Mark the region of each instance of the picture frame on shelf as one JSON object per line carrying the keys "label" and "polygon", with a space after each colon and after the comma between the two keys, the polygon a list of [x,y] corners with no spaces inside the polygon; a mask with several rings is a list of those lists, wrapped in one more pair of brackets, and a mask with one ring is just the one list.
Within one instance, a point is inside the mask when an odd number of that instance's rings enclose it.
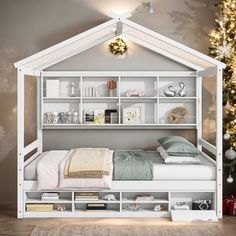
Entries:
{"label": "picture frame on shelf", "polygon": [[110,115],[110,123],[113,124],[118,124],[119,122],[118,116],[118,112],[111,112]]}
{"label": "picture frame on shelf", "polygon": [[145,114],[144,109],[144,105],[142,104],[135,104],[123,108],[123,124],[141,124],[145,123],[145,119],[144,114]]}
{"label": "picture frame on shelf", "polygon": [[105,110],[104,110],[98,109],[100,110],[94,110],[94,124],[105,124]]}
{"label": "picture frame on shelf", "polygon": [[94,110],[90,109],[85,109],[83,114],[84,116],[84,123],[87,124],[93,124],[94,122]]}
{"label": "picture frame on shelf", "polygon": [[[118,122],[118,114],[116,109],[106,109],[105,112],[105,123],[110,124],[113,122],[113,124],[119,123]],[[114,117],[117,116],[117,118]]]}

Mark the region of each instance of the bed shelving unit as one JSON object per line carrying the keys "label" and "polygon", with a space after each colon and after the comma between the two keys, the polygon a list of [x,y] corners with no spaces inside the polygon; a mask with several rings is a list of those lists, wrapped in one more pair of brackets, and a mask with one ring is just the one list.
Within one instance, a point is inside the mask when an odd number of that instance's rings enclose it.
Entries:
{"label": "bed shelving unit", "polygon": [[[195,71],[182,71],[171,72],[165,71],[141,72],[129,71],[99,72],[101,71],[88,72],[80,71],[71,73],[57,71],[53,72],[43,72],[41,76],[43,83],[42,109],[41,113],[52,112],[58,110],[66,112],[73,109],[79,113],[79,122],[76,124],[45,124],[42,116],[42,129],[89,128],[123,128],[128,126],[123,123],[123,108],[133,104],[141,104],[144,110],[143,119],[139,124],[131,124],[127,125],[142,128],[191,128],[196,128],[197,124],[196,116],[196,112],[199,107],[200,101],[200,97],[196,94],[197,82],[197,75]],[[86,124],[83,119],[84,109],[117,109],[119,118],[117,124]],[[68,82],[73,81],[76,85],[76,97],[70,97],[68,91],[60,92],[61,95],[67,94],[67,96],[51,97],[46,97],[46,88],[45,84],[48,79],[55,79],[64,82]],[[171,124],[166,121],[165,114],[171,109],[178,105],[186,107],[190,111],[190,116],[187,122],[183,124]],[[170,85],[177,86],[180,81],[185,82],[187,89],[187,97],[166,97],[163,89]],[[106,86],[107,81],[112,79],[117,81],[117,87],[115,96],[111,97],[108,96],[108,90]],[[84,97],[84,89],[88,86],[92,86],[98,89],[99,96],[94,97]],[[126,97],[126,91],[134,89],[145,90],[145,95],[142,97]]]}
{"label": "bed shelving unit", "polygon": [[[213,210],[220,219],[222,215],[222,91],[222,69],[226,68],[224,64],[205,55],[135,23],[127,19],[128,15],[113,15],[111,20],[102,24],[14,64],[17,69],[18,113],[17,123],[18,129],[17,171],[18,175],[17,187],[18,191],[18,204],[17,214],[18,218],[35,217],[151,217],[170,216],[174,199],[180,196],[190,196],[194,198],[207,198],[213,201]],[[116,202],[108,202],[108,212],[85,212],[85,202],[77,202],[74,197],[75,191],[54,190],[60,194],[60,200],[53,201],[54,211],[50,212],[26,212],[26,204],[42,203],[40,196],[41,192],[37,190],[37,181],[29,181],[24,179],[24,167],[40,155],[43,151],[43,133],[44,129],[184,129],[196,129],[197,148],[201,151],[203,156],[216,167],[216,180],[205,181],[113,181],[112,189],[100,191],[100,195],[112,192],[117,196]],[[192,69],[190,71],[47,71],[49,67],[90,48],[114,38],[122,34],[127,39],[135,43],[184,65]],[[203,139],[202,134],[202,82],[205,76],[214,76],[216,80],[216,142],[215,146]],[[25,86],[25,79],[27,75],[36,77],[38,90],[37,97],[37,139],[25,147],[24,140],[25,119],[24,108],[25,100],[24,96]],[[83,119],[83,110],[89,108],[97,109],[114,108],[118,111],[118,124],[84,124]],[[44,112],[67,112],[73,109],[78,113],[79,118],[77,124],[44,124]],[[61,83],[75,82],[75,97],[70,97],[68,90],[56,97],[48,97],[45,83],[46,79],[58,79]],[[141,103],[145,108],[143,121],[138,124],[127,124],[123,122],[123,109],[125,105]],[[166,122],[164,115],[167,110],[177,106],[176,104],[186,107],[190,114],[189,120],[182,124],[170,124]],[[127,211],[126,207],[128,203],[134,202],[134,193],[143,193],[155,193],[155,200],[151,202],[139,202],[143,209],[136,212]],[[167,85],[179,83],[181,81],[185,82],[187,89],[187,97],[164,97],[163,92]],[[85,87],[90,84],[96,87],[102,86],[99,96],[93,97],[84,96],[83,92]],[[107,79],[113,79],[117,81],[117,89],[113,97],[109,97],[105,86]],[[145,89],[145,97],[124,97],[125,90],[133,88],[140,89]],[[158,203],[165,205],[162,212],[153,212],[153,206]],[[56,211],[56,205],[64,203],[67,207],[65,211]],[[216,157],[213,159],[203,152],[202,147]],[[201,210],[200,215],[206,215],[209,213]]]}
{"label": "bed shelving unit", "polygon": [[[24,213],[25,217],[60,217],[64,216],[75,217],[132,217],[140,217],[144,216],[149,217],[170,217],[170,211],[173,210],[173,205],[177,200],[183,196],[181,192],[171,192],[167,191],[157,192],[154,190],[147,192],[154,196],[154,200],[146,201],[143,200],[139,201],[135,200],[135,195],[142,193],[141,191],[123,191],[105,190],[99,194],[101,200],[79,200],[81,201],[75,200],[75,195],[76,191],[63,191],[59,192],[60,196],[60,200],[52,200],[46,201],[40,199],[41,192],[25,192],[25,204],[39,203],[48,204],[54,204],[54,210],[46,212],[31,212],[25,211]],[[192,198],[192,194],[194,193],[195,197],[194,196],[193,200],[198,200],[199,196],[204,197],[213,201],[215,193],[210,191],[210,192],[191,192],[187,192],[184,194],[185,198]],[[107,204],[107,209],[103,211],[86,211],[86,203],[103,203]],[[109,193],[116,195],[116,200],[112,201],[102,200],[102,196]],[[134,211],[127,209],[128,204],[139,204],[140,207],[138,211]],[[58,211],[57,208],[58,204],[63,204],[66,206],[66,210],[62,211]],[[161,204],[163,210],[159,211],[153,211],[153,209],[157,204]],[[214,212],[215,207],[214,205],[213,210]]]}

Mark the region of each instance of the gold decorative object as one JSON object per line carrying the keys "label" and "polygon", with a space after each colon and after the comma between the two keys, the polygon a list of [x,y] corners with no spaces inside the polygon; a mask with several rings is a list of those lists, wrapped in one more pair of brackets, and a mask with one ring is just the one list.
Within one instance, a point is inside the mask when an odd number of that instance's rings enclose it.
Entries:
{"label": "gold decorative object", "polygon": [[115,55],[122,55],[126,52],[128,48],[126,43],[123,39],[119,38],[118,37],[115,41],[110,43],[109,46],[111,53]]}
{"label": "gold decorative object", "polygon": [[114,95],[114,91],[116,90],[117,86],[117,82],[114,80],[108,80],[107,83],[108,93],[109,97],[113,97]]}
{"label": "gold decorative object", "polygon": [[182,107],[177,107],[173,109],[169,112],[169,113],[167,117],[168,122],[174,124],[179,124],[184,123],[188,120],[189,116],[189,114],[186,108]]}

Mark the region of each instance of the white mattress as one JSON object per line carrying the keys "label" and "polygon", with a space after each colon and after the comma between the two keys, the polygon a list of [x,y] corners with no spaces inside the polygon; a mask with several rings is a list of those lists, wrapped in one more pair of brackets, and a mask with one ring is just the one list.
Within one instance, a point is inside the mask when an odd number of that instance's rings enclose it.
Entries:
{"label": "white mattress", "polygon": [[149,152],[149,157],[152,161],[153,165],[153,180],[166,180],[164,181],[171,180],[177,180],[175,181],[187,180],[191,181],[191,180],[195,181],[208,180],[215,180],[216,178],[215,166],[203,157],[201,155],[200,160],[200,164],[165,164],[161,156],[156,152]]}
{"label": "white mattress", "polygon": [[[148,152],[148,156],[151,160],[153,164],[153,180],[173,180],[179,181],[184,180],[191,180],[196,181],[205,180],[215,180],[216,178],[215,167],[207,160],[203,157],[200,158],[201,160],[200,164],[166,164],[161,157],[158,152]],[[36,168],[39,161],[46,153],[45,151],[25,167],[24,176],[25,180],[37,180],[37,173]],[[55,150],[55,159],[57,155]]]}

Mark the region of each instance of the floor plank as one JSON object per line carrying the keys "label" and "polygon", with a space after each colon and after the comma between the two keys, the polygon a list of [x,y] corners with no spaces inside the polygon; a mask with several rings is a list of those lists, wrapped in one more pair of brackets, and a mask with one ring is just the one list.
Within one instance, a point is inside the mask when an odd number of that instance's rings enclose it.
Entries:
{"label": "floor plank", "polygon": [[15,206],[11,205],[0,205],[0,235],[3,236],[9,235],[14,236],[24,236],[29,235],[36,224],[93,224],[116,225],[169,225],[170,227],[173,225],[184,225],[188,224],[199,225],[199,227],[204,224],[218,224],[224,232],[224,236],[236,236],[236,217],[226,216],[217,223],[198,222],[188,223],[180,222],[182,223],[172,222],[167,218],[120,218],[116,219],[112,218],[108,219],[84,218],[85,219],[74,218],[40,219],[16,219],[16,210]]}

